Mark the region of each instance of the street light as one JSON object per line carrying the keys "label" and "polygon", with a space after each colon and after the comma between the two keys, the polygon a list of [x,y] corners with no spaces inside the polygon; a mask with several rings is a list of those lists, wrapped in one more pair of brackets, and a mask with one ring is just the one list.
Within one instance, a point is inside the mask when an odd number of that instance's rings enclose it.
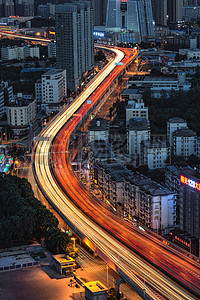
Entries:
{"label": "street light", "polygon": [[73,250],[75,253],[75,241],[76,239],[77,238],[73,237],[70,239],[74,242],[73,245]]}

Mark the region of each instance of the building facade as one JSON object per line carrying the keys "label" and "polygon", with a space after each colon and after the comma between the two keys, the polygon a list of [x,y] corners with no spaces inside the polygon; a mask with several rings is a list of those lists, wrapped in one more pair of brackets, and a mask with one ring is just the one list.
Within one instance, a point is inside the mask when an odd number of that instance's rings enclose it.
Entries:
{"label": "building facade", "polygon": [[126,124],[130,119],[135,118],[141,118],[149,120],[148,119],[148,107],[145,107],[145,105],[142,99],[141,100],[137,100],[133,101],[134,100],[128,101],[128,104],[126,108]]}
{"label": "building facade", "polygon": [[107,8],[106,27],[117,27],[122,28],[133,31],[135,35],[136,42],[146,41],[150,38],[154,38],[154,28],[152,11],[151,0],[131,0],[127,1],[119,0],[108,0]]}
{"label": "building facade", "polygon": [[174,118],[170,118],[167,123],[167,140],[171,148],[172,147],[173,147],[174,142],[173,141],[173,133],[177,130],[184,128],[187,128],[187,123],[184,119],[176,117],[172,117]]}
{"label": "building facade", "polygon": [[66,69],[67,77],[67,84],[68,88],[72,91],[76,91],[80,83],[81,79],[87,71],[92,69],[94,64],[94,41],[93,37],[94,17],[94,12],[91,7],[91,3],[83,1],[79,3],[75,2],[70,4],[58,5],[56,7],[56,49],[57,67],[59,68]]}
{"label": "building facade", "polygon": [[195,154],[196,154],[196,133],[191,130],[186,128],[176,130],[173,134],[173,153],[178,156],[183,156],[187,159],[190,155]]}
{"label": "building facade", "polygon": [[149,169],[153,170],[154,169],[161,168],[165,168],[166,164],[165,163],[170,153],[170,150],[166,143],[159,140],[153,140],[155,141],[146,140],[148,141],[143,141],[141,144],[141,164],[147,165]]}
{"label": "building facade", "polygon": [[130,119],[127,128],[127,150],[129,154],[130,155],[134,155],[138,156],[138,163],[140,159],[139,158],[141,154],[141,143],[146,140],[149,140],[150,138],[150,126],[149,121],[145,118],[134,118]]}
{"label": "building facade", "polygon": [[52,69],[42,75],[41,84],[41,88],[40,90],[39,84],[40,84],[39,80],[36,84],[36,87],[38,91],[37,94],[38,99],[40,99],[40,92],[41,90],[42,97],[42,109],[46,109],[47,106],[52,105],[58,104],[58,105],[64,101],[67,95],[67,85],[66,74],[66,70],[58,69]]}
{"label": "building facade", "polygon": [[153,19],[154,19],[156,25],[167,25],[167,0],[151,0],[152,2]]}
{"label": "building facade", "polygon": [[31,129],[34,125],[36,116],[36,101],[34,100],[32,101],[23,99],[19,99],[16,101],[11,102],[7,108],[7,116],[8,124],[11,128],[13,133],[13,136],[19,138],[27,134],[28,134],[30,127]]}

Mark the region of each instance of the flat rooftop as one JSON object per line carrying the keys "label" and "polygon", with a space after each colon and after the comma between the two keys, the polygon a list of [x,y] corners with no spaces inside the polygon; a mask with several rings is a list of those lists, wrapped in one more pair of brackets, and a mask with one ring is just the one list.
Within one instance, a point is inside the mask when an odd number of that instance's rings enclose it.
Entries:
{"label": "flat rooftop", "polygon": [[23,254],[15,255],[3,256],[1,253],[0,256],[0,268],[5,267],[9,267],[14,265],[23,264],[33,263],[36,261],[28,254]]}
{"label": "flat rooftop", "polygon": [[106,288],[108,287],[106,287],[99,281],[91,281],[93,282],[88,282],[84,284],[87,289],[88,289],[93,293],[105,291],[109,290]]}

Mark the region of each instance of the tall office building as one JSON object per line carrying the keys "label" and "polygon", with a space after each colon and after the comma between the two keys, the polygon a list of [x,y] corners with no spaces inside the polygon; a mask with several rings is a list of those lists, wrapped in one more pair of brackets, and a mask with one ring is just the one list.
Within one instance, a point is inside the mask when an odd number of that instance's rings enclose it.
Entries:
{"label": "tall office building", "polygon": [[154,37],[154,28],[152,10],[151,0],[108,0],[107,8],[106,27],[117,27],[126,29],[134,32],[136,41],[139,42],[143,41],[147,41],[149,37]]}
{"label": "tall office building", "polygon": [[1,0],[0,3],[0,16],[6,17],[13,16],[15,13],[14,5],[14,1],[12,0]]}
{"label": "tall office building", "polygon": [[167,25],[167,0],[151,0],[152,2],[153,19],[154,19],[156,25]]}
{"label": "tall office building", "polygon": [[168,20],[170,23],[174,23],[181,22],[182,20],[182,15],[183,1],[181,0],[168,0],[167,6],[168,16]]}
{"label": "tall office building", "polygon": [[91,0],[92,6],[94,10],[94,22],[95,26],[105,26],[106,22],[106,17],[107,5],[107,1],[109,0]]}
{"label": "tall office building", "polygon": [[29,17],[30,16],[34,16],[34,0],[15,0],[15,14],[21,16]]}
{"label": "tall office building", "polygon": [[76,91],[81,79],[85,72],[93,68],[94,62],[94,41],[93,37],[94,17],[94,12],[91,7],[91,3],[87,1],[83,1],[81,2],[75,2],[67,4],[59,5],[56,8],[56,53],[57,67],[62,69],[66,69],[67,79],[67,84],[68,88],[72,91]]}

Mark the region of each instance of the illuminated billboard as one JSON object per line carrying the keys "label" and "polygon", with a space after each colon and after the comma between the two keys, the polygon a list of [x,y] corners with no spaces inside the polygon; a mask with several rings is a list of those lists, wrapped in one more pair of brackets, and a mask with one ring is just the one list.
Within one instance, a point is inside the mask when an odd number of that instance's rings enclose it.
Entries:
{"label": "illuminated billboard", "polygon": [[197,190],[200,191],[200,183],[195,181],[196,180],[193,180],[185,176],[181,175],[180,177],[180,181],[181,183]]}

